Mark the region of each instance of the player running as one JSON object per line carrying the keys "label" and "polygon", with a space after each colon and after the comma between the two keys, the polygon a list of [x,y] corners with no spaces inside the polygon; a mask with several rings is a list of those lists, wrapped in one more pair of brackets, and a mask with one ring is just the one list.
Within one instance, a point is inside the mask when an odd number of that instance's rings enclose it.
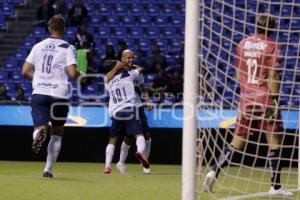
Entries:
{"label": "player running", "polygon": [[[44,170],[43,177],[53,177],[52,170],[53,165],[56,161],[60,151],[64,124],[65,124],[69,108],[68,105],[68,99],[70,95],[70,90],[68,80],[68,74],[75,79],[80,75],[76,68],[76,52],[75,47],[71,45],[62,39],[65,29],[65,19],[60,15],[55,15],[50,20],[48,24],[48,29],[52,36],[34,45],[23,66],[22,73],[26,78],[32,80],[32,87],[33,87],[31,108],[32,106],[32,115],[34,127],[32,149],[34,153],[39,153],[49,131],[51,135],[48,147],[48,152],[46,165]],[[51,125],[51,129],[47,127],[50,121]]]}
{"label": "player running", "polygon": [[237,75],[237,80],[240,86],[240,99],[238,111],[237,125],[234,132],[234,136],[231,142],[230,146],[225,147],[212,170],[206,176],[203,184],[204,190],[211,191],[214,183],[219,174],[221,169],[228,164],[234,155],[234,151],[243,149],[248,135],[254,132],[264,132],[268,143],[269,149],[268,160],[269,160],[271,175],[271,187],[269,191],[269,195],[277,195],[288,196],[293,194],[280,185],[280,179],[281,168],[280,157],[280,150],[282,131],[283,131],[278,102],[278,98],[280,85],[279,78],[280,64],[280,48],[278,44],[270,38],[271,31],[276,28],[275,18],[267,14],[258,14],[256,21],[256,34],[241,41],[238,46],[236,52],[236,59],[235,64]]}

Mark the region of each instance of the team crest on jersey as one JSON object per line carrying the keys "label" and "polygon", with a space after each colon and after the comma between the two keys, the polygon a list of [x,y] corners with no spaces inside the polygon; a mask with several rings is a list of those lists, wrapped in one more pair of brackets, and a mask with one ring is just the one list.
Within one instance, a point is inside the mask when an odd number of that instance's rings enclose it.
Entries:
{"label": "team crest on jersey", "polygon": [[55,45],[52,43],[48,44],[46,47],[46,49],[49,49],[54,50],[55,49]]}

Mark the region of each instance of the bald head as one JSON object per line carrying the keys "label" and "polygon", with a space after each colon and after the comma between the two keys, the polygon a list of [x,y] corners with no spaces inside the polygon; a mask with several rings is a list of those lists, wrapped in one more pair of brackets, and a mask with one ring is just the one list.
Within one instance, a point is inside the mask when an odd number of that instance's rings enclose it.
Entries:
{"label": "bald head", "polygon": [[123,51],[122,54],[121,61],[127,64],[127,66],[132,67],[133,67],[134,58],[134,54],[131,50],[127,49]]}

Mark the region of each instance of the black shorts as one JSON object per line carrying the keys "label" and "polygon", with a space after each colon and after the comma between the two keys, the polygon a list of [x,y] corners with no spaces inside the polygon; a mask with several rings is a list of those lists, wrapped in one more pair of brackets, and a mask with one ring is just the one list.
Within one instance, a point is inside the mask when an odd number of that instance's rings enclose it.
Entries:
{"label": "black shorts", "polygon": [[138,108],[139,114],[140,119],[142,124],[143,132],[144,136],[145,134],[149,134],[149,132],[148,119],[144,111],[144,106],[142,106]]}
{"label": "black shorts", "polygon": [[62,126],[65,124],[67,117],[69,109],[68,99],[55,98],[47,95],[34,94],[32,97],[31,108],[32,106],[32,113],[31,111],[34,126],[47,125],[50,121],[52,125],[57,126]]}
{"label": "black shorts", "polygon": [[117,112],[113,118],[112,116],[112,124],[110,134],[110,138],[115,137],[117,137],[125,134],[128,136],[136,135],[144,133],[143,132],[143,130],[141,121],[139,117],[138,110],[133,107],[129,107]]}

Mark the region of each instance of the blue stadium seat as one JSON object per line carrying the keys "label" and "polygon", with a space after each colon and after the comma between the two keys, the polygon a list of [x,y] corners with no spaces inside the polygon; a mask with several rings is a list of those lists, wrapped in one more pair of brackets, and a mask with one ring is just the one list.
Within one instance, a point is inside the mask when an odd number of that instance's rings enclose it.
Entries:
{"label": "blue stadium seat", "polygon": [[74,38],[76,33],[77,33],[77,27],[67,27],[67,29],[65,33],[65,36],[68,38]]}
{"label": "blue stadium seat", "polygon": [[2,14],[1,12],[0,14],[0,29],[6,29],[7,27],[6,19],[5,18]]}
{"label": "blue stadium seat", "polygon": [[1,70],[0,73],[0,83],[4,83],[7,82],[8,76],[8,75],[7,71],[5,71]]}
{"label": "blue stadium seat", "polygon": [[131,27],[129,32],[131,33],[129,35],[134,38],[139,38],[143,37],[144,33],[143,28],[141,27]]}
{"label": "blue stadium seat", "polygon": [[88,4],[85,4],[85,8],[86,7],[88,12],[87,12],[89,17],[90,17],[94,16],[95,12],[95,7]]}
{"label": "blue stadium seat", "polygon": [[129,13],[130,11],[131,15],[136,16],[141,16],[145,14],[144,9],[142,5],[143,4],[132,4]]}
{"label": "blue stadium seat", "polygon": [[98,31],[97,36],[100,38],[106,38],[110,36],[111,32],[110,28],[102,26],[101,26],[99,30]]}
{"label": "blue stadium seat", "polygon": [[156,38],[155,43],[159,46],[160,50],[164,52],[167,48],[168,44],[167,40],[164,38],[159,38],[161,39],[157,39]]}
{"label": "blue stadium seat", "polygon": [[[167,16],[173,16],[177,14],[177,10],[175,6],[171,4],[165,4],[162,10],[162,13]],[[161,2],[163,2],[162,0]]]}
{"label": "blue stadium seat", "polygon": [[160,9],[158,5],[154,4],[148,4],[146,7],[146,11],[148,15],[152,16],[156,16],[160,15]]}
{"label": "blue stadium seat", "polygon": [[135,25],[135,18],[136,17],[130,15],[122,17],[122,25],[124,26],[131,27]]}
{"label": "blue stadium seat", "polygon": [[169,17],[165,16],[161,15],[163,16],[158,16],[154,17],[154,18],[153,24],[154,26],[163,27],[167,26],[168,22],[168,18]]}
{"label": "blue stadium seat", "polygon": [[2,7],[2,14],[7,17],[11,17],[15,16],[15,9],[13,5],[14,4],[3,4]]}
{"label": "blue stadium seat", "polygon": [[291,28],[294,30],[299,30],[300,28],[300,19],[293,19],[291,23]]}
{"label": "blue stadium seat", "polygon": [[46,32],[44,27],[35,27],[32,33],[32,36],[37,39],[44,39],[46,36]]}
{"label": "blue stadium seat", "polygon": [[163,33],[163,37],[168,38],[173,38],[177,37],[177,32],[175,27],[166,27],[168,28],[164,28],[162,32]]}
{"label": "blue stadium seat", "polygon": [[123,4],[133,4],[137,1],[133,0],[120,0],[120,3]]}
{"label": "blue stadium seat", "polygon": [[12,83],[21,83],[25,81],[24,77],[22,76],[20,71],[14,71],[11,76],[10,81]]}
{"label": "blue stadium seat", "polygon": [[100,4],[99,9],[99,15],[101,15],[108,16],[112,14],[112,11],[110,5],[106,4]]}
{"label": "blue stadium seat", "polygon": [[115,7],[113,14],[117,15],[122,16],[128,15],[128,10],[126,5],[120,4],[116,4]]}
{"label": "blue stadium seat", "polygon": [[139,16],[137,22],[137,24],[138,26],[147,27],[151,26],[152,21],[150,16]]}
{"label": "blue stadium seat", "polygon": [[183,27],[184,25],[184,16],[173,16],[171,19],[171,25],[177,27]]}
{"label": "blue stadium seat", "polygon": [[91,17],[91,22],[89,27],[91,27],[94,29],[92,30],[97,30],[102,27],[102,24],[104,20],[102,16],[100,15],[95,15]]}
{"label": "blue stadium seat", "polygon": [[9,60],[5,63],[4,67],[6,71],[16,71],[17,69],[17,61],[15,59],[11,59]]}
{"label": "blue stadium seat", "polygon": [[35,39],[31,37],[28,37],[25,39],[24,46],[26,49],[31,49],[36,42],[36,40]]}
{"label": "blue stadium seat", "polygon": [[140,41],[138,45],[138,48],[142,50],[143,51],[149,52],[151,48],[151,41],[148,39],[145,38],[141,40]]}
{"label": "blue stadium seat", "polygon": [[118,16],[111,15],[113,16],[107,16],[106,21],[106,25],[108,26],[112,26],[112,27],[116,26],[120,26],[118,25],[120,24]]}
{"label": "blue stadium seat", "polygon": [[113,33],[116,38],[123,38],[127,36],[127,28],[123,27],[115,27]]}
{"label": "blue stadium seat", "polygon": [[24,61],[25,60],[27,56],[27,52],[26,49],[20,48],[18,49],[17,49],[15,57],[17,61]]}
{"label": "blue stadium seat", "polygon": [[148,29],[147,27],[145,34],[146,32],[146,35],[150,38],[159,38],[160,36],[160,29],[157,27],[149,27]]}
{"label": "blue stadium seat", "polygon": [[12,4],[16,6],[23,6],[24,4],[24,0],[7,0],[7,3]]}

